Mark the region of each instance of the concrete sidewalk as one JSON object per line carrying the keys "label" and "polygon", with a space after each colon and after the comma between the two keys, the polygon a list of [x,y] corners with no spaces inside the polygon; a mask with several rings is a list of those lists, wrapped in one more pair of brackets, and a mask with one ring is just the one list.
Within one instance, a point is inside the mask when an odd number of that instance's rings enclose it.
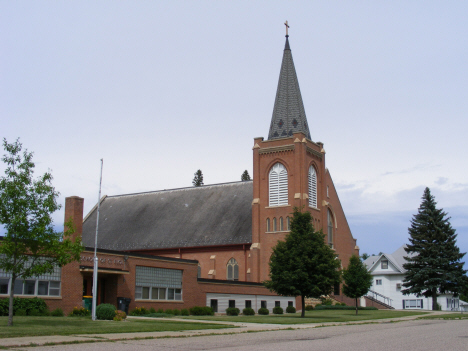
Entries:
{"label": "concrete sidewalk", "polygon": [[[271,324],[251,323],[220,321],[198,320],[171,318],[172,321],[232,325],[232,328],[218,329],[192,330],[173,332],[141,332],[106,334],[94,334],[61,336],[57,335],[45,336],[37,336],[10,338],[0,339],[0,346],[9,348],[25,346],[35,346],[54,345],[68,343],[80,343],[139,339],[152,338],[187,337],[209,335],[255,332],[288,329],[304,329],[328,326],[333,326],[372,323],[386,323],[399,321],[414,320],[422,316],[422,315],[383,319],[348,322],[336,322],[301,324]],[[160,321],[166,319],[162,318],[140,317],[127,317],[130,319],[136,318],[141,319],[148,319]],[[430,311],[431,314],[446,314],[451,312]]]}

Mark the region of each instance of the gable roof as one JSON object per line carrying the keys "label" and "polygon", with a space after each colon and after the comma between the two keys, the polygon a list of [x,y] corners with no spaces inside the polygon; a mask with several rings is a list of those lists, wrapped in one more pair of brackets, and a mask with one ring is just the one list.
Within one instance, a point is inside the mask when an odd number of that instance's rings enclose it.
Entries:
{"label": "gable roof", "polygon": [[299,132],[303,132],[310,140],[311,138],[299,85],[293,60],[288,39],[289,35],[286,35],[286,40],[280,73],[276,95],[269,133],[268,140],[289,137],[294,133]]}
{"label": "gable roof", "polygon": [[[99,221],[98,248],[113,250],[135,250],[236,244],[251,243],[252,237],[252,221],[251,206],[253,195],[253,181],[240,182],[176,189],[106,197],[101,201]],[[83,242],[85,246],[94,247],[96,227],[97,206],[88,214],[83,223]]]}
{"label": "gable roof", "polygon": [[372,256],[366,259],[363,263],[366,265],[369,272],[373,270],[375,266],[379,263],[384,256],[388,261],[392,263],[399,272],[404,273],[407,271],[403,268],[403,264],[407,262],[404,257],[411,257],[415,255],[412,253],[408,254],[405,250],[406,244],[398,248],[394,253],[390,254],[383,254],[379,256]]}

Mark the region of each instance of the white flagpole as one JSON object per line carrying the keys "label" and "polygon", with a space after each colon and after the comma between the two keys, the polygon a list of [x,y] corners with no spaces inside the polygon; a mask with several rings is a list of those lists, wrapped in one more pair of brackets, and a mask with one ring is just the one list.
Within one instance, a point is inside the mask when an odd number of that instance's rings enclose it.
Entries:
{"label": "white flagpole", "polygon": [[94,252],[94,256],[93,279],[93,288],[92,311],[92,320],[95,321],[96,319],[96,315],[97,293],[98,269],[97,246],[98,231],[99,221],[100,204],[101,196],[102,175],[103,163],[103,159],[101,159],[101,163],[100,182],[99,187],[98,206],[97,211],[96,230],[95,239]]}

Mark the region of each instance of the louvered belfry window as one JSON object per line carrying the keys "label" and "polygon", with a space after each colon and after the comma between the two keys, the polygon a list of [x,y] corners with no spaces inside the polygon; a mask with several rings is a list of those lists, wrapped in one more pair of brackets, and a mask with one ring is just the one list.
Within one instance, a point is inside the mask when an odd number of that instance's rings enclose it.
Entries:
{"label": "louvered belfry window", "polygon": [[288,174],[286,168],[280,163],[276,163],[271,169],[269,175],[269,206],[279,206],[288,204]]}
{"label": "louvered belfry window", "polygon": [[309,187],[309,206],[312,207],[317,208],[317,175],[314,166],[310,166],[309,171],[308,177]]}

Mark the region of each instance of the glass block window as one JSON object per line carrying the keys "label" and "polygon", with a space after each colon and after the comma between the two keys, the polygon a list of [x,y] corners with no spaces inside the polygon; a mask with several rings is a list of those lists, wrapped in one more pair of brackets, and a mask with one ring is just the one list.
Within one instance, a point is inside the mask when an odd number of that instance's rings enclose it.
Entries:
{"label": "glass block window", "polygon": [[173,288],[182,288],[182,270],[167,269],[141,266],[136,266],[136,286],[162,287]]}
{"label": "glass block window", "polygon": [[182,270],[165,269],[160,268],[137,266],[136,269],[136,278],[135,299],[158,300],[171,300],[182,301]]}

